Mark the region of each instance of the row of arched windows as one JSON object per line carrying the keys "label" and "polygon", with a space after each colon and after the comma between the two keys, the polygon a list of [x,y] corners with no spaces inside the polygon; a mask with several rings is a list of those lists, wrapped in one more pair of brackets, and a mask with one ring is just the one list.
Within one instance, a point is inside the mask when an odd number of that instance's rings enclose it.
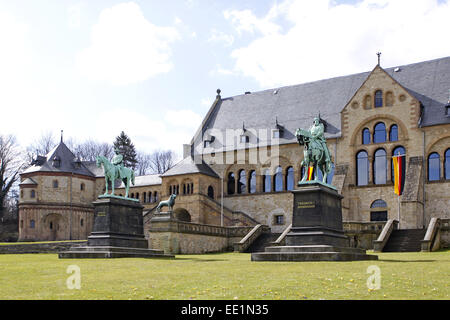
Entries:
{"label": "row of arched windows", "polygon": [[[429,154],[427,163],[428,165],[428,181],[436,181],[441,179],[441,165],[440,154],[436,152],[432,152],[434,153]],[[450,148],[444,152],[443,167],[444,170],[443,177],[446,180],[450,180]]]}
{"label": "row of arched windows", "polygon": [[[182,186],[182,194],[185,195],[193,194],[194,192],[194,184],[192,183],[184,183]],[[170,195],[173,194],[179,195],[180,193],[180,186],[178,185],[170,185],[168,190]]]}
{"label": "row of arched windows", "polygon": [[383,91],[381,90],[376,90],[373,97],[373,101],[371,95],[366,95],[364,99],[364,109],[368,109],[372,108],[372,103],[375,108],[386,106],[393,106],[394,102],[394,96],[392,92],[390,91],[386,92],[385,97],[383,97]]}
{"label": "row of arched windows", "polygon": [[[387,178],[388,169],[387,154],[384,148],[378,148],[374,153],[372,164],[369,163],[369,157],[367,151],[363,150],[359,151],[356,156],[356,183],[358,186],[369,185],[369,172],[372,167],[373,179],[373,184],[387,184]],[[401,146],[397,146],[392,152],[392,156],[402,155],[406,154],[405,148]],[[391,179],[393,180],[394,175],[393,172],[393,163],[391,159]]]}
{"label": "row of arched windows", "polygon": [[[291,165],[284,170],[280,165],[275,169],[275,173],[272,175],[269,169],[266,169],[261,177],[262,181],[262,188],[261,192],[277,192],[293,190],[295,185],[294,178],[294,169]],[[230,195],[236,194],[255,193],[257,192],[256,182],[257,176],[255,170],[250,170],[248,174],[244,169],[238,171],[237,177],[234,172],[228,172],[227,193]],[[333,169],[327,178],[327,183],[331,184],[334,170],[334,165]],[[322,181],[322,175],[319,169],[318,179]],[[303,177],[304,171],[303,167],[301,177]]]}
{"label": "row of arched windows", "polygon": [[[153,203],[158,201],[159,200],[157,191],[152,192],[152,191],[147,192],[143,192],[141,200],[140,195],[137,191],[137,193],[131,193],[130,196],[132,198],[138,199],[139,200],[143,202],[141,203]],[[122,194],[119,195],[122,196]]]}
{"label": "row of arched windows", "polygon": [[374,127],[373,136],[371,134],[369,129],[365,127],[362,131],[362,144],[370,144],[372,140],[374,144],[375,143],[382,143],[387,141],[387,138],[389,138],[389,141],[398,141],[398,126],[395,124],[391,125],[390,129],[389,130],[389,137],[387,137],[386,125],[382,122],[378,122]]}

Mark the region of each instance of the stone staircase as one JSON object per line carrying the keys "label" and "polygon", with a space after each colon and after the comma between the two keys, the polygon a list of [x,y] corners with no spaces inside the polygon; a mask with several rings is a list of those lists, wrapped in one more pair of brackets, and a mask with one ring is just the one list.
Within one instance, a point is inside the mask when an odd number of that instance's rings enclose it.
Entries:
{"label": "stone staircase", "polygon": [[273,242],[282,234],[278,233],[275,233],[265,232],[261,234],[260,234],[258,238],[253,241],[253,242],[244,252],[248,253],[259,252],[264,252],[266,247],[273,245],[272,242]]}
{"label": "stone staircase", "polygon": [[403,229],[401,230],[393,230],[387,242],[382,251],[385,252],[417,252],[421,251],[421,240],[423,240],[427,229]]}

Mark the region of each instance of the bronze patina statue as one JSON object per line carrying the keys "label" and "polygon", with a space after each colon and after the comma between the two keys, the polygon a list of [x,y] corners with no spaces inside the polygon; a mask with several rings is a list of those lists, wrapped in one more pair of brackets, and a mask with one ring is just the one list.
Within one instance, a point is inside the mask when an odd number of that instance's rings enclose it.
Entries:
{"label": "bronze patina statue", "polygon": [[[105,188],[106,190],[104,196],[114,196],[114,184],[115,180],[120,179],[125,185],[125,198],[128,198],[130,183],[134,184],[134,177],[135,179],[134,170],[124,167],[123,162],[123,156],[118,148],[114,148],[115,155],[110,163],[107,158],[103,156],[97,156],[96,164],[99,168],[102,164],[103,166],[105,178]],[[108,182],[112,183],[111,184],[111,194],[108,194]]]}
{"label": "bronze patina statue", "polygon": [[[314,177],[314,181],[318,181],[318,169],[321,170],[323,177],[322,182],[326,183],[328,173],[331,171],[331,158],[330,153],[326,144],[326,140],[324,136],[324,126],[320,121],[320,117],[315,117],[313,124],[308,131],[300,128],[296,130],[295,134],[300,145],[304,146],[304,159],[300,165],[305,168],[305,172],[312,162],[315,172]],[[303,178],[298,184],[305,183],[307,178],[307,174],[304,174]]]}

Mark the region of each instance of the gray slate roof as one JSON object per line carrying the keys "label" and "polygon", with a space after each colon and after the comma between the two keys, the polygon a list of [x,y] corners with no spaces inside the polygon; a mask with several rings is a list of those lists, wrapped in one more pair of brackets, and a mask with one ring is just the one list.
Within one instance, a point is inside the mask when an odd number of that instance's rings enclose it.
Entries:
{"label": "gray slate roof", "polygon": [[200,173],[214,177],[219,178],[216,172],[210,167],[202,160],[202,163],[197,164],[192,157],[189,156],[179,162],[173,167],[161,175],[163,177],[179,175],[186,174]]}
{"label": "gray slate roof", "polygon": [[[209,118],[205,119],[200,135],[195,138],[194,144],[197,146],[203,143],[202,136],[209,132],[214,136],[214,130],[220,130],[223,137],[226,129],[242,129],[242,127],[256,129],[275,129],[276,120],[285,129],[284,137],[280,139],[279,144],[297,142],[294,133],[297,128],[307,128],[311,126],[313,117],[319,115],[326,122],[326,130],[325,137],[330,138],[340,136],[341,124],[340,113],[349,101],[367,78],[371,72],[365,72],[356,74],[317,81],[313,82],[267,90],[225,98],[218,102],[210,114]],[[445,116],[445,104],[447,103],[450,86],[450,57],[401,66],[399,72],[394,72],[395,66],[384,70],[395,79],[424,105],[424,114],[420,126],[427,126],[450,123],[450,117]],[[229,150],[236,149],[236,145],[231,141],[223,141],[219,134],[211,146],[217,150]],[[258,138],[250,136],[250,142],[262,146],[271,144],[270,135],[266,138]]]}
{"label": "gray slate roof", "polygon": [[[94,177],[95,175],[89,170],[86,167],[82,162],[79,167],[75,166],[74,162],[75,156],[62,141],[44,157],[41,158],[44,160],[42,164],[37,164],[33,165],[26,169],[23,173],[42,172],[58,172],[71,173]],[[53,166],[53,159],[56,157],[60,159],[60,166],[57,167]]]}
{"label": "gray slate roof", "polygon": [[[163,182],[159,174],[151,174],[153,175],[149,175],[137,176],[135,178],[135,184],[131,186],[135,187],[146,186],[159,185]],[[125,186],[123,182],[121,182],[120,186],[117,187],[119,188],[125,188]]]}

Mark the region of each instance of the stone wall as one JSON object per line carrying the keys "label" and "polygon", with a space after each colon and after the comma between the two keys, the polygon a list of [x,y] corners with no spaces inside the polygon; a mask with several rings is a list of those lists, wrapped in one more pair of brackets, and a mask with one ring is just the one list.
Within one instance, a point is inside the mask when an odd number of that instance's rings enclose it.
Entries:
{"label": "stone wall", "polygon": [[184,222],[173,220],[167,221],[152,221],[148,234],[149,248],[164,250],[165,253],[178,254],[198,254],[216,252],[232,251],[234,242],[240,241],[253,227],[224,227],[202,224]]}
{"label": "stone wall", "polygon": [[66,241],[62,242],[54,241],[56,242],[36,243],[17,243],[4,245],[0,245],[0,254],[19,254],[42,253],[56,253],[62,251],[68,250],[73,246],[83,246],[87,244],[87,240],[85,241]]}

